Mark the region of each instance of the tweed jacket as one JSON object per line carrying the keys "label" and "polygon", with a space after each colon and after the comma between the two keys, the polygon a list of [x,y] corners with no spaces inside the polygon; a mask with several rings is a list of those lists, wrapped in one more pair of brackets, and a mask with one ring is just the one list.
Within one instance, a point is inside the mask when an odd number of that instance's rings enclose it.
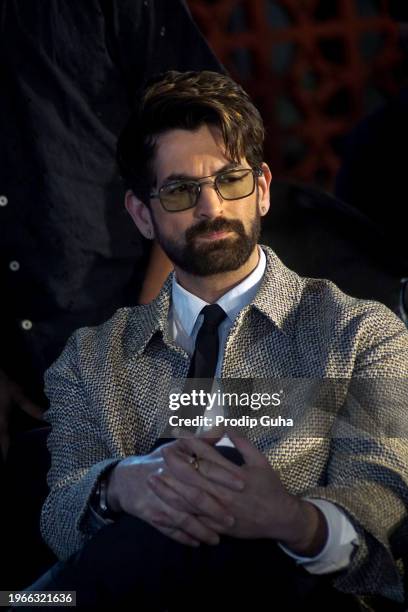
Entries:
{"label": "tweed jacket", "polygon": [[[51,405],[45,416],[52,426],[48,443],[52,458],[49,480],[50,492],[42,511],[41,526],[44,539],[62,560],[81,548],[95,532],[96,526],[88,506],[101,474],[125,456],[146,454],[161,433],[161,391],[169,379],[186,378],[189,366],[189,356],[172,342],[168,330],[168,319],[171,302],[171,275],[156,299],[148,305],[120,309],[110,320],[98,327],[81,329],[74,333],[59,359],[46,373],[46,391]],[[402,322],[382,304],[354,299],[344,294],[330,281],[300,277],[285,267],[271,249],[263,247],[268,261],[262,283],[252,303],[240,311],[228,335],[222,365],[222,378],[274,378],[316,380],[321,379],[352,380],[356,378],[406,380],[408,372],[408,334]],[[273,434],[260,436],[252,430],[247,435],[266,456],[288,490],[296,494],[330,500],[345,512],[358,532],[360,543],[347,569],[332,576],[337,589],[357,594],[379,594],[397,600],[402,598],[401,580],[396,561],[407,519],[408,487],[408,443],[405,437],[378,436],[322,437],[312,435],[277,439]],[[394,409],[394,419],[406,420],[408,398],[404,395]]]}

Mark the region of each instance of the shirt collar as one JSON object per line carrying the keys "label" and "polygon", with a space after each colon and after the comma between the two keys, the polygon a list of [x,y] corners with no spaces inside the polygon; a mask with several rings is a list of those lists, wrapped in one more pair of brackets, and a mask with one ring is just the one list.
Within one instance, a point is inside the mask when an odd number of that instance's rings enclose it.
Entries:
{"label": "shirt collar", "polygon": [[[266,266],[266,258],[262,249],[258,247],[259,259],[257,266],[244,280],[221,297],[216,303],[223,308],[232,323],[239,312],[239,311],[251,302],[255,296],[257,292],[264,274]],[[172,304],[176,315],[179,321],[188,335],[192,334],[194,326],[201,311],[208,303],[185,289],[177,282],[176,275],[174,275],[172,285]]]}

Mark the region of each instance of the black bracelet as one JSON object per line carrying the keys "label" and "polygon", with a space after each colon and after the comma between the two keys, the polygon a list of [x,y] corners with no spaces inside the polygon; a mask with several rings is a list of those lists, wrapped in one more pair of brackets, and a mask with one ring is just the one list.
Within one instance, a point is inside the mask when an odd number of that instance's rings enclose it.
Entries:
{"label": "black bracelet", "polygon": [[96,497],[96,510],[99,515],[103,518],[110,519],[114,519],[118,517],[119,513],[114,512],[109,509],[107,502],[107,477],[109,472],[106,472],[100,477],[96,491],[95,495]]}

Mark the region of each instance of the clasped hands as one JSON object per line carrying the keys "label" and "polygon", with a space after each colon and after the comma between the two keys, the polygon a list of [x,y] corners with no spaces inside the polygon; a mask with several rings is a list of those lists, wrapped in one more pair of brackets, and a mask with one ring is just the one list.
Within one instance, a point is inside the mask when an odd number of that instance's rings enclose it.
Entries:
{"label": "clasped hands", "polygon": [[322,547],[321,520],[320,512],[311,504],[287,492],[275,470],[271,467],[266,458],[251,442],[232,433],[227,434],[245,460],[243,466],[237,466],[219,453],[215,446],[223,434],[208,433],[201,437],[182,437],[160,447],[148,455],[128,457],[120,462],[112,472],[108,484],[108,503],[113,511],[122,511],[145,520],[164,534],[185,545],[198,546],[202,543],[217,545],[222,534],[239,538],[269,538],[281,541],[299,554],[314,554]]}

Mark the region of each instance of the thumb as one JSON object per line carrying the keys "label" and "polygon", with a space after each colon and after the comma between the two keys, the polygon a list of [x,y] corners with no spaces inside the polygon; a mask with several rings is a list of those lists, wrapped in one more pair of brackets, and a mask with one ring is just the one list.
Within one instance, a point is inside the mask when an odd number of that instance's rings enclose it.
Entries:
{"label": "thumb", "polygon": [[246,438],[239,435],[234,431],[228,431],[228,436],[242,456],[246,465],[251,466],[264,467],[269,464],[265,456]]}
{"label": "thumb", "polygon": [[224,437],[225,433],[226,433],[225,428],[217,426],[213,426],[210,430],[204,432],[197,437],[204,441],[213,446]]}

